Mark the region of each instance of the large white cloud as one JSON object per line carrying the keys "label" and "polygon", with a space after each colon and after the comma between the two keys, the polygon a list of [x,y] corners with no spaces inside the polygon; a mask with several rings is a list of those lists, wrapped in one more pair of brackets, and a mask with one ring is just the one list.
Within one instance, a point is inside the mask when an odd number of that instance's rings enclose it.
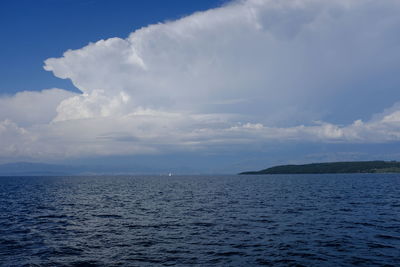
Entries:
{"label": "large white cloud", "polygon": [[[212,149],[213,145],[225,145],[270,142],[276,140],[289,140],[313,142],[385,142],[398,141],[400,137],[400,106],[394,104],[400,99],[400,77],[396,74],[400,66],[400,2],[396,0],[369,1],[343,0],[328,1],[320,0],[250,0],[233,2],[220,8],[194,14],[176,21],[151,25],[135,31],[127,39],[117,38],[97,41],[77,50],[67,50],[62,57],[46,59],[44,68],[60,78],[69,79],[83,92],[77,95],[59,89],[34,93],[26,92],[0,99],[1,137],[16,131],[20,133],[6,140],[8,146],[24,136],[23,146],[14,146],[13,153],[57,157],[91,155],[129,154],[191,149]],[[0,157],[12,152],[3,143],[0,147]],[[23,99],[29,94],[38,98],[27,105]]]}
{"label": "large white cloud", "polygon": [[[68,78],[87,95],[79,100],[82,106],[92,110],[91,114],[101,115],[100,109],[87,99],[97,98],[101,95],[113,102],[122,93],[130,96],[130,101],[125,104],[132,108],[138,107],[195,112],[237,112],[269,124],[291,125],[323,119],[327,115],[343,112],[338,103],[350,104],[348,96],[357,95],[361,98],[351,104],[367,112],[371,109],[369,101],[363,101],[363,98],[371,98],[378,94],[400,94],[392,87],[382,88],[383,82],[368,86],[365,81],[383,79],[385,74],[393,72],[400,67],[398,27],[400,23],[399,13],[400,3],[394,0],[372,1],[333,1],[307,0],[253,1],[239,1],[225,7],[195,14],[173,22],[152,25],[136,31],[126,39],[114,38],[99,41],[78,50],[67,51],[62,58],[53,58],[46,61],[45,69],[51,71],[60,78]],[[391,105],[396,101],[390,95],[384,98],[384,104]],[[400,79],[392,74],[392,83],[399,84]],[[347,116],[358,115],[357,110]],[[69,116],[80,117],[69,112]]]}
{"label": "large white cloud", "polygon": [[49,89],[38,92],[36,91],[23,91],[13,95],[0,96],[0,121],[5,120],[11,120],[23,126],[47,123],[51,122],[57,114],[56,110],[58,106],[62,101],[74,96],[74,93],[60,89]]}

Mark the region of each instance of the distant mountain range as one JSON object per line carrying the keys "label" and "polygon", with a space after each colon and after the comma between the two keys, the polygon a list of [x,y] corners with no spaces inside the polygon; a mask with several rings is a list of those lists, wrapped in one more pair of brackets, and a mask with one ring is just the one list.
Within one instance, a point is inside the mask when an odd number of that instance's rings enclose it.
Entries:
{"label": "distant mountain range", "polygon": [[15,163],[0,164],[0,176],[63,176],[86,175],[119,175],[142,174],[168,174],[169,170],[164,170],[131,164],[130,166],[124,165],[118,166],[103,164],[73,165],[52,164],[44,163],[20,162]]}
{"label": "distant mountain range", "polygon": [[317,174],[340,173],[400,173],[400,162],[394,161],[355,161],[353,162],[337,162],[321,163],[317,163],[298,165],[284,165],[276,166],[262,170],[258,171],[251,171],[239,173],[243,175],[268,174]]}
{"label": "distant mountain range", "polygon": [[78,174],[84,170],[79,167],[75,167],[62,165],[48,164],[42,163],[20,162],[15,163],[0,164],[0,176],[34,176],[39,175],[37,176],[48,175],[52,176],[55,175],[71,175]]}
{"label": "distant mountain range", "polygon": [[[191,164],[191,160],[170,159],[161,158],[156,164],[143,156],[142,159],[132,159],[128,160],[108,159],[88,160],[80,162],[67,162],[58,164],[48,163],[22,162],[0,164],[0,176],[65,176],[88,175],[165,175],[170,173],[177,174],[211,174],[218,173],[218,171],[214,172],[212,168],[207,169],[203,166],[207,164],[206,158],[203,162],[197,162],[197,164]],[[215,166],[220,166],[215,162],[211,162]],[[229,165],[226,169],[231,169]]]}
{"label": "distant mountain range", "polygon": [[[0,176],[55,176],[90,175],[117,175],[130,174],[135,173],[135,169],[131,168],[123,167],[112,167],[101,165],[71,165],[51,164],[43,163],[21,162],[15,163],[9,163],[0,165]],[[138,168],[138,172],[146,173],[144,169]]]}

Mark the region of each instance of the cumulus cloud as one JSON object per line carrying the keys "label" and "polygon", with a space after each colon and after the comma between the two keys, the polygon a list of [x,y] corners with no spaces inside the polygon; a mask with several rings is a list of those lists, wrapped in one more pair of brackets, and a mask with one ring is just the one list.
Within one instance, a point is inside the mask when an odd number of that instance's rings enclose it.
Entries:
{"label": "cumulus cloud", "polygon": [[[382,82],[369,86],[365,81],[385,79],[384,75],[400,67],[400,56],[398,50],[400,39],[396,33],[400,22],[398,15],[399,3],[393,0],[375,1],[320,1],[314,0],[284,1],[264,1],[251,0],[237,2],[221,8],[195,14],[173,22],[153,25],[135,31],[127,39],[115,38],[99,41],[77,50],[69,50],[60,58],[52,58],[45,61],[45,69],[54,73],[57,77],[70,79],[86,96],[79,99],[81,107],[100,116],[100,108],[87,100],[95,95],[110,99],[118,98],[121,93],[130,96],[130,101],[124,103],[130,107],[157,108],[195,112],[237,112],[264,123],[290,126],[315,120],[323,120],[324,116],[346,112],[345,117],[371,112],[370,100],[377,94],[383,99],[381,105],[393,105],[393,95],[400,97],[397,88],[386,86]],[[80,110],[76,110],[75,115],[66,107],[68,114],[61,117],[79,117]],[[211,104],[227,102],[240,99],[236,105]],[[391,83],[399,85],[400,79],[392,74]],[[359,95],[361,99],[349,101],[349,96]],[[352,107],[343,109],[338,103]]]}
{"label": "cumulus cloud", "polygon": [[25,91],[19,92],[14,95],[10,95],[0,96],[0,121],[7,120],[11,120],[19,125],[26,126],[51,122],[57,114],[56,109],[61,102],[74,96],[74,93],[60,89],[55,88],[39,91],[41,92],[33,91]]}
{"label": "cumulus cloud", "polygon": [[[75,94],[56,89],[36,93],[26,92],[0,99],[0,111],[3,128],[1,135],[20,129],[32,142],[12,151],[22,154],[37,150],[44,155],[72,156],[118,154],[152,153],[183,149],[209,149],[216,144],[228,145],[289,140],[312,142],[387,142],[399,140],[400,105],[394,105],[400,97],[400,76],[395,75],[400,66],[399,0],[370,1],[342,0],[329,1],[317,0],[248,0],[233,2],[220,8],[194,14],[175,21],[151,25],[135,31],[126,38],[112,38],[91,43],[80,49],[66,51],[62,57],[46,59],[44,69],[63,79],[70,79],[83,94]],[[0,147],[1,153],[6,154],[10,152]],[[24,104],[34,96],[37,100]]]}
{"label": "cumulus cloud", "polygon": [[0,135],[2,143],[1,146],[1,155],[10,156],[18,156],[26,154],[27,151],[24,151],[23,148],[26,144],[31,145],[35,140],[25,129],[21,128],[10,120],[5,120],[0,122]]}

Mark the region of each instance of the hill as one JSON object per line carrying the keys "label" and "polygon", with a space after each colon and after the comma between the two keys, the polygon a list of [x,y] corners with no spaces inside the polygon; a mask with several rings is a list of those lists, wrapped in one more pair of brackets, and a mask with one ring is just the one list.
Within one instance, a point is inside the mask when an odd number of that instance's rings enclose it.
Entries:
{"label": "hill", "polygon": [[340,173],[400,173],[400,162],[394,161],[355,161],[353,162],[341,162],[319,163],[315,163],[299,165],[284,165],[276,166],[262,170],[258,171],[251,171],[239,173],[243,175],[248,174],[317,174]]}

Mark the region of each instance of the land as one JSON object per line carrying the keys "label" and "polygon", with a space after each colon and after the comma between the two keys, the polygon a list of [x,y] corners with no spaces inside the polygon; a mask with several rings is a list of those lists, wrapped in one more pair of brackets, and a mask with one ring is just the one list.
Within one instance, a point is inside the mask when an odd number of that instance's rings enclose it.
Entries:
{"label": "land", "polygon": [[320,163],[316,163],[297,165],[284,165],[276,166],[258,171],[250,171],[239,173],[242,175],[273,174],[319,174],[342,173],[400,173],[400,162],[394,161],[354,161],[352,162],[336,162]]}

